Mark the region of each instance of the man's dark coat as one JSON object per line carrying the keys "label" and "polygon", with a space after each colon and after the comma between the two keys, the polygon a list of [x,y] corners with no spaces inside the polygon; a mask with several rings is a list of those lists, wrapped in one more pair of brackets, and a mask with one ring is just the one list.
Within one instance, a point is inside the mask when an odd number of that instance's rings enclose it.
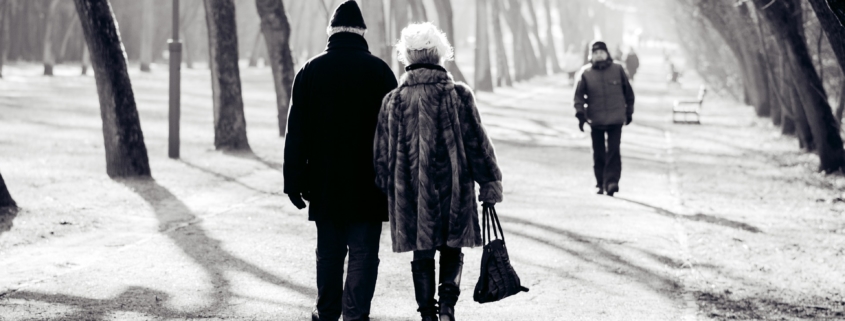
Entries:
{"label": "man's dark coat", "polygon": [[580,79],[576,85],[574,103],[576,113],[584,113],[591,125],[623,125],[634,112],[634,93],[623,67],[609,59],[608,61],[588,64],[582,67]]}
{"label": "man's dark coat", "polygon": [[383,97],[398,85],[391,68],[383,61],[369,52],[367,43],[363,37],[352,33],[338,33],[330,36],[326,51],[307,62],[297,74],[294,81],[286,135],[284,162],[284,192],[288,194],[299,193],[310,194],[309,217],[310,221],[327,220],[353,222],[388,221],[386,196],[376,187],[373,163],[373,141],[380,108]]}

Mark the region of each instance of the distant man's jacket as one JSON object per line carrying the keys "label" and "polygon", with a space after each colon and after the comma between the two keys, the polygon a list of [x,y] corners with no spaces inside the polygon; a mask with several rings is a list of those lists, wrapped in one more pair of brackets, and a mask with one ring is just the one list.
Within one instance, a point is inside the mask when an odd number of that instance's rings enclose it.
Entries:
{"label": "distant man's jacket", "polygon": [[373,165],[372,144],[382,99],[389,92],[397,86],[396,76],[386,63],[369,52],[367,43],[363,37],[352,33],[338,33],[330,36],[326,51],[308,61],[297,74],[294,81],[285,142],[284,169],[284,193],[310,193],[309,221],[327,220],[350,222],[388,221],[386,196],[376,186]]}
{"label": "distant man's jacket", "polygon": [[576,84],[574,104],[577,113],[584,113],[592,125],[625,125],[627,118],[634,113],[634,93],[624,69],[621,65],[610,60],[604,62],[587,64],[580,70],[581,76]]}

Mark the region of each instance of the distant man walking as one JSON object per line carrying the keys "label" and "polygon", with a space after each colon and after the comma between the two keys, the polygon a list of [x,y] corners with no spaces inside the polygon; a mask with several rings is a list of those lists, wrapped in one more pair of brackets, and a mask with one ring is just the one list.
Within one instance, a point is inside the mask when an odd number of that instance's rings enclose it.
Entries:
{"label": "distant man walking", "polygon": [[[317,298],[312,320],[338,320],[342,313],[343,320],[368,320],[378,273],[379,257],[379,241],[383,222],[388,220],[387,198],[376,185],[373,164],[373,140],[383,97],[397,86],[397,81],[390,67],[383,61],[370,53],[364,35],[366,28],[360,9],[355,1],[346,1],[337,7],[327,29],[328,43],[325,51],[307,62],[298,72],[294,81],[285,143],[284,180],[284,191],[299,210],[307,206],[303,199],[310,201],[309,220],[314,221],[317,228]],[[348,251],[349,259],[346,279],[344,284],[344,261]]]}
{"label": "distant man walking", "polygon": [[634,110],[634,93],[624,69],[620,64],[614,62],[608,53],[607,46],[603,41],[595,41],[591,45],[590,63],[582,67],[575,92],[574,105],[576,112],[576,117],[579,121],[579,129],[583,132],[585,123],[590,123],[593,150],[594,172],[597,182],[598,194],[602,194],[606,191],[610,197],[620,190],[618,184],[621,174],[621,157],[620,150],[622,126],[631,123]]}
{"label": "distant man walking", "polygon": [[639,60],[637,55],[633,48],[631,48],[627,55],[625,60],[626,66],[630,81],[633,81],[639,67]]}

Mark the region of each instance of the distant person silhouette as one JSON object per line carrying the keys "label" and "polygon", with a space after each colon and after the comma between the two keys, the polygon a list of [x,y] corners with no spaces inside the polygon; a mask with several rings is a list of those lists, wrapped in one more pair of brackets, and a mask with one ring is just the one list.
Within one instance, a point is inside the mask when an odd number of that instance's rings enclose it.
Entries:
{"label": "distant person silhouette", "polygon": [[597,182],[598,194],[602,194],[606,191],[609,196],[613,196],[619,189],[619,182],[621,175],[621,156],[620,151],[622,127],[631,123],[634,110],[634,93],[624,69],[620,64],[614,62],[607,52],[607,45],[601,41],[595,41],[590,46],[591,50],[590,63],[582,67],[575,91],[574,105],[579,123],[579,130],[584,131],[583,127],[586,122],[590,124],[593,149],[594,173]]}
{"label": "distant person silhouette", "polygon": [[636,53],[632,47],[626,57],[625,62],[629,78],[629,80],[633,81],[639,67],[639,59]]}

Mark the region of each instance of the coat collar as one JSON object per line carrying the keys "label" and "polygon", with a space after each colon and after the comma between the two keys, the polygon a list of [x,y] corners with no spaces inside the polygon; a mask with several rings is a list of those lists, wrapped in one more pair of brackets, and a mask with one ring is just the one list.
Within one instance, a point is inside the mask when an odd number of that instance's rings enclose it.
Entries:
{"label": "coat collar", "polygon": [[411,71],[417,69],[423,68],[428,69],[439,70],[444,72],[448,71],[443,67],[441,66],[436,64],[420,63],[415,63],[417,64],[412,64],[405,67],[405,71]]}
{"label": "coat collar", "polygon": [[454,82],[452,77],[443,66],[427,64],[412,64],[406,67],[406,73],[402,75],[400,82],[401,85],[406,86],[410,86],[424,84],[436,84],[440,83],[444,84]]}
{"label": "coat collar", "polygon": [[325,51],[330,51],[343,48],[344,49],[348,49],[359,50],[369,52],[368,48],[368,44],[364,37],[353,33],[345,32],[341,32],[333,35],[328,38],[328,43]]}
{"label": "coat collar", "polygon": [[613,59],[609,57],[607,60],[592,63],[592,69],[601,70],[603,70],[609,67],[613,64]]}

